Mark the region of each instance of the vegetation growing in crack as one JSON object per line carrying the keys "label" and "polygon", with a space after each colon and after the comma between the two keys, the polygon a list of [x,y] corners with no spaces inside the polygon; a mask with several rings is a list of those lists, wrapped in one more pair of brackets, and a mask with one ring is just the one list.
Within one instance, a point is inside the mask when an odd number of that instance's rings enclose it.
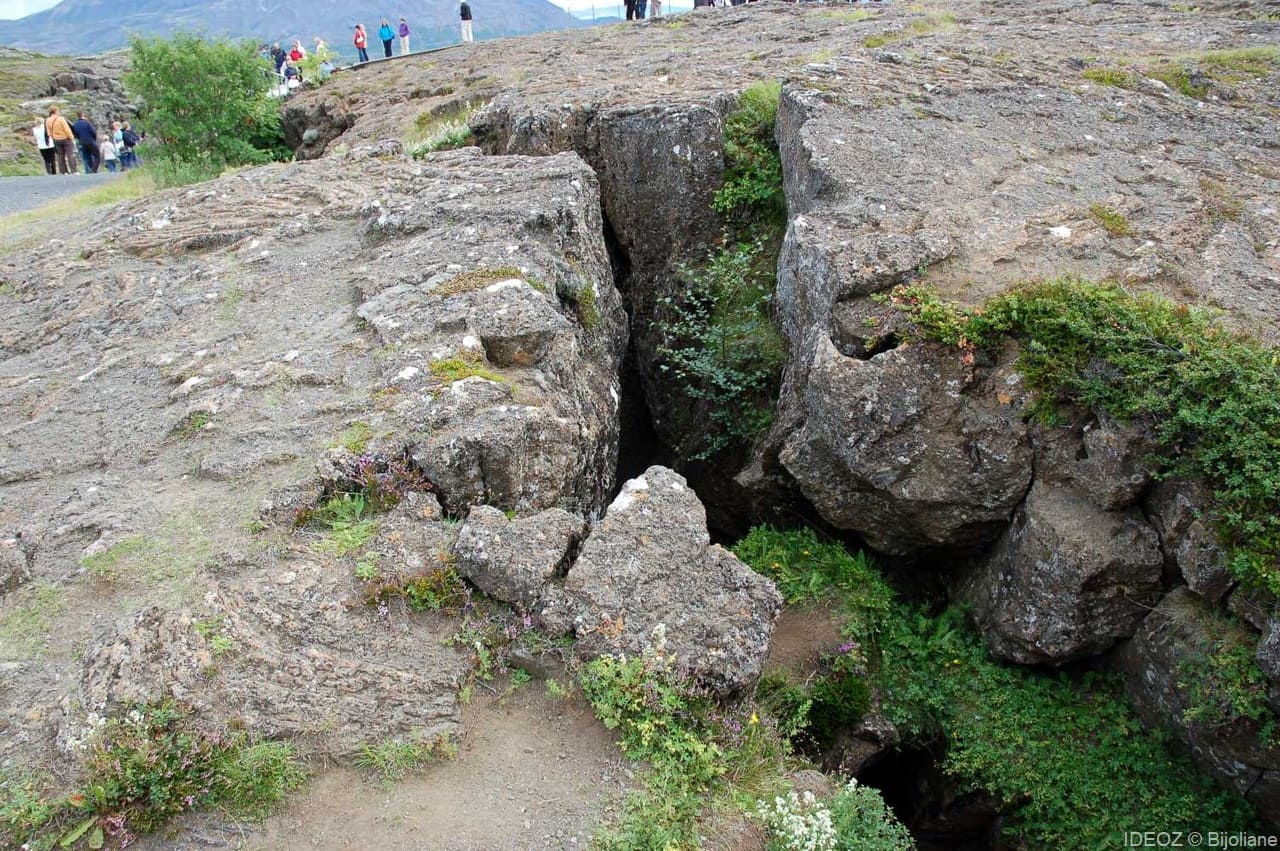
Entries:
{"label": "vegetation growing in crack", "polygon": [[425,112],[416,119],[407,139],[410,156],[420,160],[430,153],[473,145],[475,140],[468,123],[472,115],[483,106],[483,101],[473,100],[457,103],[440,112]]}
{"label": "vegetation growing in crack", "polygon": [[456,356],[432,362],[429,367],[430,373],[448,384],[468,378],[475,377],[501,384],[509,384],[508,380],[488,367],[484,355],[466,350],[461,350]]}
{"label": "vegetation growing in crack", "polygon": [[7,847],[54,848],[95,848],[128,846],[135,836],[155,830],[175,816],[193,810],[216,807],[238,817],[261,820],[291,791],[301,786],[307,774],[290,744],[256,740],[243,733],[210,733],[195,729],[175,705],[137,706],[121,717],[107,720],[77,747],[85,752],[83,781],[73,793],[58,796],[47,778],[0,773],[0,835]]}
{"label": "vegetation growing in crack", "polygon": [[[735,552],[762,575],[780,578],[790,600],[802,599],[835,602],[846,621],[844,651],[863,668],[873,704],[895,725],[909,747],[945,746],[942,768],[966,789],[994,793],[1011,811],[1009,831],[1032,848],[1104,847],[1154,818],[1174,828],[1247,830],[1253,821],[1249,808],[1240,798],[1216,789],[1181,758],[1168,754],[1159,735],[1145,732],[1125,704],[1114,679],[1091,674],[1078,680],[993,663],[956,609],[935,615],[898,600],[866,559],[848,555],[838,544],[821,542],[810,532],[759,528],[735,547]],[[786,726],[801,732],[794,737],[803,748],[813,733],[809,705],[822,695],[817,683],[785,683],[790,714]],[[764,694],[762,703],[774,709],[780,702]],[[836,577],[834,589],[816,577]]]}
{"label": "vegetation growing in crack", "polygon": [[[729,449],[745,446],[771,425],[778,385],[786,356],[785,344],[770,317],[775,276],[772,265],[776,261],[761,241],[715,250],[701,269],[682,268],[683,292],[659,299],[664,342],[658,346],[659,370],[674,379],[687,396],[701,403],[683,432],[685,443],[676,449],[683,458],[705,459]],[[705,418],[712,428],[694,428],[691,420]]]}
{"label": "vegetation growing in crack", "polygon": [[1204,480],[1213,490],[1217,526],[1234,576],[1247,586],[1280,593],[1280,389],[1280,352],[1250,337],[1228,331],[1210,314],[1149,294],[1132,294],[1115,284],[1060,280],[1026,286],[995,298],[980,308],[966,309],[948,303],[921,286],[898,288],[890,299],[910,316],[924,337],[968,349],[994,349],[1008,336],[1022,343],[1018,368],[1037,393],[1030,414],[1051,421],[1063,403],[1088,407],[1119,420],[1142,424],[1162,451],[1149,460],[1162,475]]}
{"label": "vegetation growing in crack", "polygon": [[773,136],[781,84],[771,81],[756,84],[742,93],[737,108],[726,117],[724,135],[726,164],[725,181],[712,206],[725,217],[727,228],[723,244],[708,253],[706,263],[679,269],[680,290],[659,300],[655,324],[661,332],[658,369],[675,379],[684,395],[695,402],[686,412],[678,454],[686,460],[703,460],[745,447],[770,426],[786,353],[784,342],[772,320],[772,301],[776,280],[776,265],[786,218],[779,153]]}
{"label": "vegetation growing in crack", "polygon": [[390,740],[364,744],[355,759],[356,766],[386,782],[396,781],[435,762],[451,760],[457,755],[457,744],[445,736],[435,736],[407,741]]}

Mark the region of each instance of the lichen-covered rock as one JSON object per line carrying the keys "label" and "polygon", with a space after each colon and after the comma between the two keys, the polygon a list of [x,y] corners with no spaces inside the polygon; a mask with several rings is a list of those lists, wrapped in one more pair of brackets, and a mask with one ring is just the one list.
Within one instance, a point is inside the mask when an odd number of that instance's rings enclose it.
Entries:
{"label": "lichen-covered rock", "polygon": [[973,616],[993,657],[1023,664],[1059,664],[1102,653],[1120,639],[1132,635],[1148,608],[1159,598],[1162,558],[1155,532],[1136,511],[1103,512],[1080,492],[1037,481],[994,550],[962,584],[960,593],[973,607]]}
{"label": "lichen-covered rock", "polygon": [[1210,494],[1202,484],[1178,481],[1166,481],[1158,484],[1147,499],[1148,515],[1161,537],[1161,544],[1168,564],[1190,589],[1211,604],[1221,603],[1236,583],[1228,569],[1226,555],[1221,545],[1208,512],[1212,503]]}
{"label": "lichen-covered rock", "polygon": [[478,505],[471,509],[454,546],[458,572],[489,595],[529,611],[539,602],[553,578],[567,571],[570,561],[586,531],[583,519],[560,509],[550,509],[525,518],[510,519],[501,511],[490,506]]}
{"label": "lichen-covered rock", "polygon": [[638,654],[646,645],[655,626],[664,625],[668,651],[699,680],[721,696],[739,692],[759,679],[782,601],[773,583],[751,570],[718,545],[710,545],[703,505],[682,477],[665,468],[652,466],[641,476],[627,482],[594,529],[561,586],[553,590],[540,617],[546,627],[557,634],[575,634],[577,655],[589,659],[605,654]]}
{"label": "lichen-covered rock", "polygon": [[1129,507],[1137,501],[1152,479],[1143,459],[1154,449],[1140,428],[1107,421],[1057,427],[1042,425],[1032,428],[1031,437],[1036,452],[1035,467],[1037,480],[1075,488],[1103,510],[1112,511]]}
{"label": "lichen-covered rock", "polygon": [[940,547],[976,548],[996,538],[1025,493],[1031,478],[1031,448],[1017,411],[994,394],[976,394],[976,372],[957,352],[933,345],[907,344],[864,361],[841,355],[828,338],[816,350],[803,396],[804,424],[788,437],[779,456],[783,465],[825,520],[840,528],[858,531],[873,548],[898,555]]}
{"label": "lichen-covered rock", "polygon": [[7,592],[28,581],[31,577],[30,560],[27,553],[22,549],[20,540],[16,538],[0,539],[0,594]]}
{"label": "lichen-covered rock", "polygon": [[1268,822],[1280,823],[1280,748],[1271,743],[1258,722],[1237,717],[1224,723],[1196,721],[1188,712],[1195,702],[1187,682],[1208,670],[1203,648],[1215,645],[1217,614],[1203,600],[1185,588],[1175,588],[1144,621],[1132,641],[1126,643],[1116,655],[1116,665],[1124,678],[1129,699],[1148,725],[1168,729],[1187,747],[1194,762],[1222,785],[1245,796]]}

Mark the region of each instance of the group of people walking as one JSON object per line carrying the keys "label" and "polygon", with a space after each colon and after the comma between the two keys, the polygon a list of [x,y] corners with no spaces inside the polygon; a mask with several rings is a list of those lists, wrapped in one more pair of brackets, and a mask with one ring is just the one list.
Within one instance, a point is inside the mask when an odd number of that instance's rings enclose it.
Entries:
{"label": "group of people walking", "polygon": [[39,118],[32,132],[47,174],[79,174],[78,163],[83,169],[83,173],[96,173],[104,166],[108,171],[127,170],[140,164],[135,148],[142,139],[132,129],[129,122],[113,122],[111,134],[100,134],[90,121],[84,111],[79,111],[75,122],[70,122],[62,115],[58,106],[51,106],[47,117]]}

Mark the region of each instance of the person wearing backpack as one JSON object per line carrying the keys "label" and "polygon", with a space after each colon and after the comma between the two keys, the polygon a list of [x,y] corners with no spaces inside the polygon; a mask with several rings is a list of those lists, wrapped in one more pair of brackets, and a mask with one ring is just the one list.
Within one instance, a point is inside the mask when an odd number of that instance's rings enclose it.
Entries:
{"label": "person wearing backpack", "polygon": [[472,12],[468,0],[462,0],[460,5],[461,35],[463,43],[470,43],[473,41],[472,30]]}
{"label": "person wearing backpack", "polygon": [[410,29],[404,17],[399,17],[398,34],[400,42],[401,55],[407,55],[410,51]]}
{"label": "person wearing backpack", "polygon": [[357,50],[358,56],[361,63],[369,61],[367,50],[367,35],[363,24],[356,24],[353,42]]}
{"label": "person wearing backpack", "polygon": [[392,58],[392,45],[395,34],[387,19],[383,17],[379,31],[379,35],[384,47],[384,54],[385,58]]}
{"label": "person wearing backpack", "polygon": [[54,143],[58,169],[61,175],[76,174],[76,154],[74,140],[74,134],[69,123],[60,115],[58,106],[50,106],[49,115],[45,122],[45,128],[48,136]]}
{"label": "person wearing backpack", "polygon": [[136,167],[141,164],[135,150],[141,138],[131,129],[130,123],[125,121],[121,133],[122,148],[120,154],[121,163],[124,170]]}

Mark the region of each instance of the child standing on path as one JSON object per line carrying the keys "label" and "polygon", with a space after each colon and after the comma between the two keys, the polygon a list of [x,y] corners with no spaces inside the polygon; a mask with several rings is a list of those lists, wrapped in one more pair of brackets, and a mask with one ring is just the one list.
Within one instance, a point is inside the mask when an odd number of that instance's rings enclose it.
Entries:
{"label": "child standing on path", "polygon": [[386,58],[392,58],[392,45],[395,34],[387,19],[383,17],[379,31],[379,36],[384,46],[384,54]]}
{"label": "child standing on path", "polygon": [[118,169],[119,162],[116,147],[111,138],[103,135],[99,144],[103,164],[104,164],[108,172],[115,173]]}
{"label": "child standing on path", "polygon": [[472,14],[471,9],[467,0],[462,0],[460,7],[461,29],[462,43],[470,43],[473,41],[472,32]]}
{"label": "child standing on path", "polygon": [[398,33],[400,43],[401,55],[407,55],[410,51],[410,30],[405,18],[401,16],[399,20]]}

